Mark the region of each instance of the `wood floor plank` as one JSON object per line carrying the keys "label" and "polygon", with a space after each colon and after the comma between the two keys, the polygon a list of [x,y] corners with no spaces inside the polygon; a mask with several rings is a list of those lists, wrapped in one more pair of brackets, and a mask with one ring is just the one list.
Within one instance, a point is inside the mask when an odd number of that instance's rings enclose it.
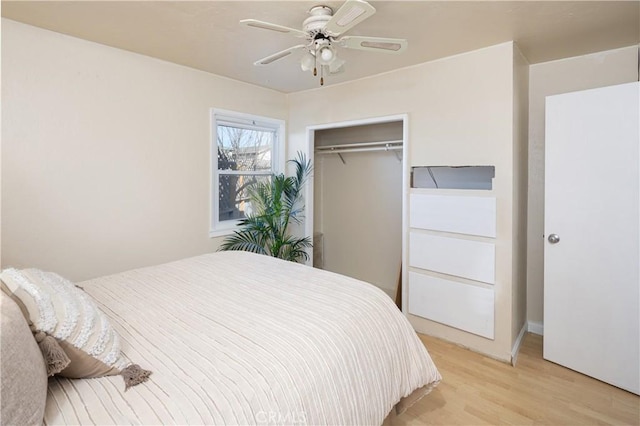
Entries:
{"label": "wood floor plank", "polygon": [[528,333],[525,338],[515,367],[495,360],[434,337],[419,335],[442,374],[443,380],[435,390],[407,410],[403,415],[392,419],[391,425],[604,425],[640,425],[640,397],[543,359],[542,354],[543,337]]}

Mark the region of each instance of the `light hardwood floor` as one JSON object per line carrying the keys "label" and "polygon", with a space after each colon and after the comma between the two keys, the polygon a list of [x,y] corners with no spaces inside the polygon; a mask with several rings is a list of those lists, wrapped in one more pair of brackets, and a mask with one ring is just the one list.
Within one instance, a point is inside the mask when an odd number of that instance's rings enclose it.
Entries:
{"label": "light hardwood floor", "polygon": [[402,415],[392,420],[392,425],[497,425],[510,424],[533,425],[601,425],[605,424],[626,425],[640,425],[640,397],[545,360],[542,357],[542,336],[528,333],[525,338],[515,367],[489,358],[433,337],[419,335],[443,376],[443,381],[431,392]]}

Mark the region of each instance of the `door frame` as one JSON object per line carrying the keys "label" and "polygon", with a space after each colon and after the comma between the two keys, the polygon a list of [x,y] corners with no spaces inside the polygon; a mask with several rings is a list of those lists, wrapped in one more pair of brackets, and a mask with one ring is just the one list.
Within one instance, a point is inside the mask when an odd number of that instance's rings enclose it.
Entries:
{"label": "door frame", "polygon": [[[363,125],[402,121],[403,126],[402,173],[402,263],[401,267],[402,279],[402,311],[407,315],[408,298],[407,285],[407,277],[408,271],[407,267],[408,239],[408,199],[410,178],[408,165],[409,141],[409,114],[399,114],[344,121],[306,126],[307,150],[309,159],[315,166],[315,131],[357,126]],[[314,189],[315,175],[310,184],[306,186],[305,197],[305,217],[304,234],[313,237],[314,229]],[[313,266],[313,249],[308,247],[307,252],[309,259],[305,264]]]}

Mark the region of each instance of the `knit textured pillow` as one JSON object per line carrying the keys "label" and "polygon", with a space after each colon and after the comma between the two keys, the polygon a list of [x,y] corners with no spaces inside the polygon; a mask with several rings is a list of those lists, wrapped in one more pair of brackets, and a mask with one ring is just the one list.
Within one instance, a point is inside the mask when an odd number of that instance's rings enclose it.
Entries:
{"label": "knit textured pillow", "polygon": [[146,381],[151,373],[135,365],[129,365],[120,350],[120,339],[107,318],[87,293],[69,281],[56,274],[35,269],[6,269],[0,274],[0,278],[11,293],[13,298],[19,301],[47,363],[49,375],[57,374],[69,378],[89,378],[120,374],[124,377],[127,388],[136,384]]}

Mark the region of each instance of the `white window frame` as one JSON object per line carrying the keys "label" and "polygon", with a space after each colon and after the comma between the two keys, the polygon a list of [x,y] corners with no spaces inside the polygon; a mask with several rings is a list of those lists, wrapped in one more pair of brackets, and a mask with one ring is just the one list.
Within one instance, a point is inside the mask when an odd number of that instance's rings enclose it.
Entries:
{"label": "white window frame", "polygon": [[[285,121],[283,120],[215,108],[211,108],[211,121],[210,166],[211,199],[210,206],[210,237],[216,237],[228,235],[238,229],[239,220],[219,221],[219,182],[217,134],[217,128],[220,124],[236,127],[260,130],[269,130],[275,132],[274,144],[271,155],[272,161],[272,168],[270,172],[262,172],[266,175],[282,173],[284,168],[285,140]],[[248,174],[240,171],[236,174]],[[262,174],[259,172],[251,174]],[[229,174],[228,170],[225,174]]]}

